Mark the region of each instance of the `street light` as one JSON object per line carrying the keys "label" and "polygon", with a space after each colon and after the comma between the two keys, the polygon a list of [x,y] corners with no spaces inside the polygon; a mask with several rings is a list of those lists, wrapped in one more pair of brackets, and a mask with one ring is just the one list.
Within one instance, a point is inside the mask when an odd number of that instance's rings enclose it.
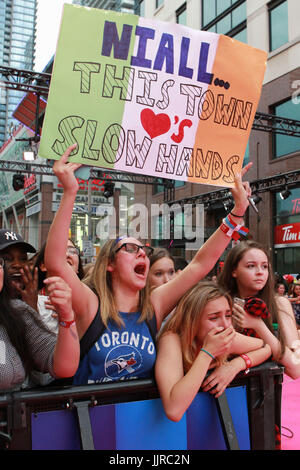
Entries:
{"label": "street light", "polygon": [[291,192],[286,186],[285,190],[281,191],[279,194],[282,200],[284,200],[288,198],[291,194]]}
{"label": "street light", "polygon": [[25,176],[21,174],[14,174],[13,177],[12,183],[13,189],[16,191],[20,191],[18,190],[24,189],[25,180]]}
{"label": "street light", "polygon": [[257,194],[253,194],[252,199],[255,204],[257,204],[262,201],[262,198]]}
{"label": "street light", "polygon": [[114,188],[115,184],[113,182],[109,182],[109,181],[104,183],[104,191],[103,193],[104,197],[108,199],[108,198],[113,196],[114,192]]}
{"label": "street light", "polygon": [[33,151],[24,151],[23,154],[23,160],[26,161],[34,161],[36,157],[35,156],[35,152]]}

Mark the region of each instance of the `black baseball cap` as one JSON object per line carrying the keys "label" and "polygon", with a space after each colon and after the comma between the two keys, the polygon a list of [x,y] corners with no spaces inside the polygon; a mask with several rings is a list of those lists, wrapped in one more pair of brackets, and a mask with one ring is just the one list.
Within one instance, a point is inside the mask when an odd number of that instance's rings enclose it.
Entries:
{"label": "black baseball cap", "polygon": [[36,253],[36,249],[31,245],[30,244],[25,242],[20,234],[18,234],[8,229],[0,229],[0,252],[9,247],[15,245],[21,246],[27,252],[32,253]]}

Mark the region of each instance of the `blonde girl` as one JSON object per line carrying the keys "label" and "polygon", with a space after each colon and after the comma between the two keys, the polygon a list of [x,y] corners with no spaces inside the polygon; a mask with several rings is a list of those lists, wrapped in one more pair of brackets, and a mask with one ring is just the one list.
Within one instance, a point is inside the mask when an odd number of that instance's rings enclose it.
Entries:
{"label": "blonde girl", "polygon": [[[235,332],[231,322],[232,312],[232,301],[230,296],[213,281],[201,281],[184,295],[180,301],[173,315],[164,326],[159,338],[155,375],[160,394],[166,414],[172,421],[179,421],[203,385],[217,397],[223,393],[226,387],[240,371],[247,369],[247,364],[253,366],[265,361],[270,355],[270,346],[264,346],[262,340],[245,336]],[[223,367],[223,379],[216,378],[211,374],[204,380],[209,369]]]}

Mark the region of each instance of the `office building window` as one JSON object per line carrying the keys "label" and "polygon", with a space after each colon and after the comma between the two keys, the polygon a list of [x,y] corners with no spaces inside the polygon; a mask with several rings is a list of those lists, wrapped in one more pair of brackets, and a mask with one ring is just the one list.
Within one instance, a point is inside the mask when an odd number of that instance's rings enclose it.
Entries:
{"label": "office building window", "polygon": [[[162,184],[156,184],[154,185],[153,186],[153,195],[161,193],[164,191],[164,185]],[[161,181],[160,177],[158,180],[159,181]]]}
{"label": "office building window", "polygon": [[[273,158],[278,158],[288,154],[300,151],[300,141],[299,137],[296,137],[274,133],[273,136]],[[273,107],[272,113],[279,117],[287,118],[290,119],[299,120],[299,110],[297,105],[291,99]]]}
{"label": "office building window", "polygon": [[249,163],[250,159],[249,150],[249,141],[248,141],[244,156],[243,165],[244,166]]}
{"label": "office building window", "polygon": [[139,7],[138,12],[139,16],[140,16],[144,17],[145,15],[145,0],[140,0],[139,2],[138,9]]}
{"label": "office building window", "polygon": [[232,37],[237,40],[246,44],[247,44],[247,29],[245,28],[236,34],[231,36]]}
{"label": "office building window", "polygon": [[176,12],[176,20],[177,24],[185,25],[187,24],[186,9],[186,3],[184,3]]}
{"label": "office building window", "polygon": [[247,42],[247,15],[246,0],[202,0],[202,30],[214,32],[220,34],[224,34],[234,38],[243,42]]}
{"label": "office building window", "polygon": [[[281,191],[276,193],[275,194],[275,225],[279,225],[293,223],[300,223],[300,188],[290,188],[287,194],[285,188],[283,188],[283,193]],[[285,198],[282,197],[282,193],[284,196]]]}
{"label": "office building window", "polygon": [[[157,184],[153,185],[153,192],[154,196],[156,194],[162,193],[164,191],[164,187],[163,180],[160,178],[157,179],[163,183],[161,184]],[[174,180],[174,185],[175,189],[181,187],[185,185],[185,182],[180,180]]]}
{"label": "office building window", "polygon": [[270,3],[269,6],[269,32],[270,52],[278,48],[284,44],[288,42],[288,4],[287,0],[283,1],[276,0]]}

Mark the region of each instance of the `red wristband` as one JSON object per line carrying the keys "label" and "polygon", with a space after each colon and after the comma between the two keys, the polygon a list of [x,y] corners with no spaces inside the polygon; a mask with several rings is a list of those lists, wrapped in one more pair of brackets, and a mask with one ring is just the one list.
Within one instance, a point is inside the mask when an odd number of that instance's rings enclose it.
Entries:
{"label": "red wristband", "polygon": [[241,354],[240,357],[244,360],[246,364],[246,368],[244,372],[245,375],[248,374],[252,365],[252,362],[250,358],[245,354]]}
{"label": "red wristband", "polygon": [[70,328],[70,327],[75,321],[74,319],[70,321],[61,320],[59,321],[59,325],[65,328]]}
{"label": "red wristband", "polygon": [[240,237],[240,236],[247,237],[248,235],[249,229],[238,224],[230,217],[229,213],[225,219],[224,218],[220,227],[220,228],[229,238],[233,238],[236,242]]}

